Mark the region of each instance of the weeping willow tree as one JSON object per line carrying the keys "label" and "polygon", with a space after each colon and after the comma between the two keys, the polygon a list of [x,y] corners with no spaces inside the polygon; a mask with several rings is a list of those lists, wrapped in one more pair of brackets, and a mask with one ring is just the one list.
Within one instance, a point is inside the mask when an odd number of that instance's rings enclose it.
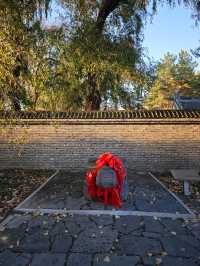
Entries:
{"label": "weeping willow tree", "polygon": [[27,105],[31,106],[31,102],[27,99],[27,83],[30,76],[29,65],[29,59],[33,57],[35,44],[39,41],[39,26],[37,22],[37,18],[42,16],[43,12],[48,9],[48,2],[43,3],[39,1],[8,1],[0,1],[0,101],[5,109],[6,105],[11,105],[12,109],[17,111],[21,110],[21,107]]}
{"label": "weeping willow tree", "polygon": [[86,1],[80,0],[58,0],[59,4],[64,8],[67,18],[62,29],[62,34],[58,34],[56,38],[49,38],[49,34],[44,34],[42,39],[40,33],[41,26],[36,23],[49,14],[51,0],[21,0],[17,1],[11,0],[3,0],[0,4],[1,15],[0,50],[0,75],[1,87],[0,99],[5,103],[5,98],[9,98],[15,110],[19,110],[23,104],[35,109],[41,107],[55,110],[62,109],[73,109],[98,110],[103,102],[114,101],[117,105],[118,101],[126,106],[131,106],[132,89],[143,86],[145,79],[142,44],[142,31],[143,25],[151,9],[151,15],[155,13],[159,4],[166,3],[172,6],[183,4],[194,11],[194,17],[199,20],[200,1],[195,0],[175,1],[168,0],[164,1],[118,0],[103,0],[99,1],[91,0]]}

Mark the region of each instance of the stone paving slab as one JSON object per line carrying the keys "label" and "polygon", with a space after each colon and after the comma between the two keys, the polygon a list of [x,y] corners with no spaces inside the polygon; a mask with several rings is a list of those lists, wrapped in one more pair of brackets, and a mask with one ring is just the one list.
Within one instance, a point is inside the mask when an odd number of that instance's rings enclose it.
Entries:
{"label": "stone paving slab", "polygon": [[173,220],[168,218],[146,217],[135,217],[131,216],[127,217],[101,215],[97,216],[68,215],[60,216],[56,215],[52,216],[33,214],[35,215],[26,215],[14,214],[8,221],[0,231],[0,266],[41,266],[45,265],[52,266],[119,266],[147,266],[151,265],[172,266],[200,266],[200,221],[195,221]]}
{"label": "stone paving slab", "polygon": [[6,249],[6,250],[1,252],[0,255],[0,265],[3,266],[27,266],[28,264],[31,260],[31,256],[30,254],[22,253],[23,254],[11,252],[10,250]]}
{"label": "stone paving slab", "polygon": [[64,254],[56,254],[42,253],[40,254],[34,254],[33,257],[31,264],[31,266],[41,266],[45,265],[48,266],[64,266],[65,264],[66,255]]}
{"label": "stone paving slab", "polygon": [[[72,173],[61,171],[37,193],[28,201],[21,205],[22,208],[31,209],[47,209],[80,210],[103,210],[105,205],[101,202],[90,201],[84,197],[83,192],[85,173]],[[121,210],[140,211],[155,212],[188,214],[187,210],[157,182],[148,174],[140,173],[135,173],[128,169],[129,190],[130,189],[128,200],[123,203]],[[107,209],[113,209],[113,206],[108,206]]]}

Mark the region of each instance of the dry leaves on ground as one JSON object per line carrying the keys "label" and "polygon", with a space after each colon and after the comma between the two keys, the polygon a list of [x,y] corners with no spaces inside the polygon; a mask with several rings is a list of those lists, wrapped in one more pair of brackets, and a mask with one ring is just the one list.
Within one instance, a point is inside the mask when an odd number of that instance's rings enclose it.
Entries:
{"label": "dry leaves on ground", "polygon": [[42,170],[33,170],[13,169],[5,170],[0,170],[0,220],[4,218],[9,211],[17,205],[29,195],[49,177],[52,173],[52,171]]}

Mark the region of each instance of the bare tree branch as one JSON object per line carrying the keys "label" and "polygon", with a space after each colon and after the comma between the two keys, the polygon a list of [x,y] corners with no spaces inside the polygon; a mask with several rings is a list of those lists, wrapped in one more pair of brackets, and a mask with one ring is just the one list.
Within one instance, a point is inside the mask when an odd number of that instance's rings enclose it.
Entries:
{"label": "bare tree branch", "polygon": [[99,32],[102,32],[104,25],[106,20],[109,15],[110,14],[118,7],[120,2],[122,2],[122,0],[103,0],[102,3],[102,5],[99,11],[98,17],[97,18],[96,27]]}

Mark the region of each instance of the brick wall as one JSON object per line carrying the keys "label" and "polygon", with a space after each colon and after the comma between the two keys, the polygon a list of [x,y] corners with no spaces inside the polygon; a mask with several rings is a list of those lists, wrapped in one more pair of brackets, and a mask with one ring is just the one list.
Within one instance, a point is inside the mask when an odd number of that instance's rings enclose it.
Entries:
{"label": "brick wall", "polygon": [[184,168],[193,167],[200,168],[200,119],[192,120],[193,119],[150,120],[146,119],[141,121],[137,120],[66,120],[59,121],[48,120],[42,121],[26,120],[25,126],[22,122],[14,125],[2,124],[0,132],[0,168],[65,168],[74,170],[81,169],[86,169],[88,158],[95,157],[104,152],[109,151],[127,159],[129,167],[140,171],[148,170],[161,171],[176,168]]}

